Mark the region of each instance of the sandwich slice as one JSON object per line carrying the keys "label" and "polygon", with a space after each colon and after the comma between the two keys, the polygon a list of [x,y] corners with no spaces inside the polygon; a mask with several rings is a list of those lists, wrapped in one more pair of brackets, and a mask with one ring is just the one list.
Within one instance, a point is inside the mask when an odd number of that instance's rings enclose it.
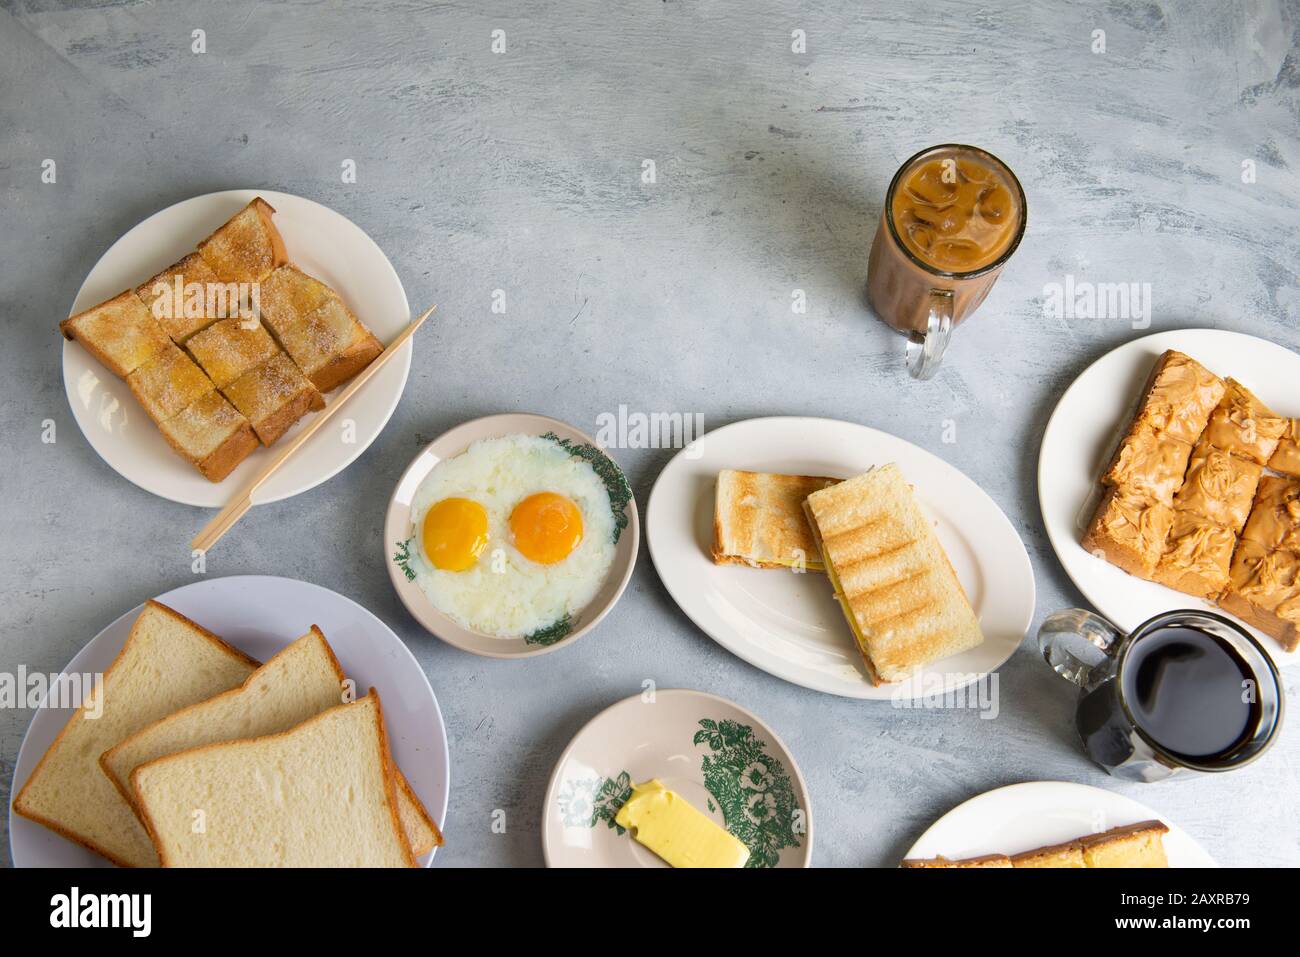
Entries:
{"label": "sandwich slice", "polygon": [[59,328],[67,339],[77,341],[117,376],[124,378],[172,343],[170,338],[151,312],[131,289],[113,298],[64,320]]}
{"label": "sandwich slice", "polygon": [[1153,501],[1170,504],[1182,485],[1193,446],[1184,441],[1174,438],[1140,421],[1135,423],[1126,436],[1122,439],[1101,479],[1102,484],[1109,487],[1118,487],[1141,494]]}
{"label": "sandwich slice", "polygon": [[284,243],[272,220],[275,209],[258,196],[200,244],[198,253],[222,282],[251,283],[260,281],[287,260]]}
{"label": "sandwich slice", "polygon": [[1135,423],[1143,423],[1168,436],[1188,444],[1196,444],[1211,415],[1224,395],[1225,385],[1221,379],[1189,356],[1175,350],[1168,350],[1157,359],[1144,389],[1135,418]]}
{"label": "sandwich slice", "polygon": [[897,466],[890,464],[811,494],[803,504],[832,585],[874,684],[903,680],[917,667],[971,649],[984,641],[978,620],[937,537]]}
{"label": "sandwich slice", "polygon": [[174,451],[193,465],[210,481],[220,482],[260,445],[249,421],[220,393],[214,390],[205,394],[173,417],[158,423],[163,436]]}
{"label": "sandwich slice", "polygon": [[147,725],[179,709],[240,684],[256,669],[258,663],[170,608],[151,599],[133,625],[125,645],[105,674],[97,693],[74,713],[20,790],[12,806],[16,812],[47,827],[122,866],[158,866],[159,860],[151,840],[129,805],[98,764],[98,757],[108,748]]}
{"label": "sandwich slice", "polygon": [[1155,581],[1181,592],[1213,601],[1227,584],[1236,538],[1232,530],[1216,524],[1193,512],[1175,510],[1164,550],[1151,577]]}
{"label": "sandwich slice", "polygon": [[[293,642],[252,673],[242,685],[180,710],[138,731],[101,755],[100,764],[126,799],[136,805],[136,797],[129,787],[134,769],[164,756],[211,744],[284,732],[343,702],[345,676],[324,635],[314,624],[310,632]],[[398,813],[414,854],[420,855],[443,843],[442,836],[403,775],[396,773]]]}
{"label": "sandwich slice", "polygon": [[803,502],[810,494],[838,483],[837,478],[761,473],[723,469],[717,476],[712,557],[716,564],[737,563],[759,568],[791,567],[822,571],[824,567],[803,508]]}
{"label": "sandwich slice", "polygon": [[1151,499],[1142,493],[1111,486],[1106,490],[1082,539],[1082,545],[1090,553],[1117,566],[1130,574],[1149,580],[1154,574],[1174,519],[1174,511],[1170,506]]}
{"label": "sandwich slice", "polygon": [[402,829],[397,808],[395,779],[378,695],[373,691],[356,702],[335,706],[289,730],[263,737],[210,744],[163,757],[136,768],[130,778],[140,811],[164,867],[415,867],[416,861]]}

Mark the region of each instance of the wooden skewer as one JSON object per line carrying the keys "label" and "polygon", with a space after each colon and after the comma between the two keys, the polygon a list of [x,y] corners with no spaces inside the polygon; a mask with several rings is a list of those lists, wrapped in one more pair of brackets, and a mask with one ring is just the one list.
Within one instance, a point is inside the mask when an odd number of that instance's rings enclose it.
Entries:
{"label": "wooden skewer", "polygon": [[208,551],[253,506],[252,495],[373,376],[381,369],[436,309],[436,304],[413,321],[394,339],[380,355],[355,377],[339,396],[320,412],[293,438],[281,450],[248,484],[239,496],[226,505],[192,540],[191,548],[200,551]]}

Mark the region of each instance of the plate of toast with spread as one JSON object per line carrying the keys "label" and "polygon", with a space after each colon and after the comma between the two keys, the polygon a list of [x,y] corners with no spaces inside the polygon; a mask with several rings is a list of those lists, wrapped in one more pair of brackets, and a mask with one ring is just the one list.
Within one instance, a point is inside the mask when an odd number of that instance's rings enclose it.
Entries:
{"label": "plate of toast with spread", "polygon": [[937,820],[907,852],[901,866],[908,868],[1159,868],[1218,867],[1211,857],[1185,832],[1138,801],[1113,792],[1076,783],[1043,781],[1017,784],[995,789],[968,800]]}
{"label": "plate of toast with spread", "polygon": [[649,549],[660,578],[679,606],[699,627],[734,654],[770,673],[809,688],[850,697],[886,700],[955,692],[997,669],[1018,647],[1032,621],[1036,591],[1024,544],[997,504],[967,476],[935,455],[887,433],[849,422],[801,416],[745,420],[705,434],[673,458],[660,475],[649,499],[646,524]]}
{"label": "plate of toast with spread", "polygon": [[[271,191],[233,190],[195,197],[160,211],[130,230],[101,257],[79,290],[70,317],[62,322],[64,383],[75,419],[92,446],[112,468],[140,487],[172,501],[199,506],[222,506],[259,468],[271,449],[327,404],[329,394],[373,362],[410,319],[404,288],[387,258],[370,237],[343,216],[308,199]],[[337,428],[324,428],[256,492],[255,503],[276,501],[306,491],[340,471],[364,451],[387,423],[404,389],[413,351],[407,342],[353,399]]]}
{"label": "plate of toast with spread", "polygon": [[428,866],[440,844],[450,790],[446,728],[430,684],[410,651],[380,620],[344,596],[304,582],[264,575],[203,580],[149,600],[107,625],[52,682],[26,733],[15,767],[9,829],[14,866],[96,867]]}
{"label": "plate of toast with spread", "polygon": [[1279,666],[1295,662],[1300,644],[1300,392],[1300,356],[1274,343],[1238,333],[1204,329],[1164,332],[1127,343],[1094,362],[1064,393],[1046,427],[1039,459],[1039,497],[1049,540],[1070,577],[1099,612],[1127,630],[1160,613],[1183,608],[1227,612],[1246,625]]}

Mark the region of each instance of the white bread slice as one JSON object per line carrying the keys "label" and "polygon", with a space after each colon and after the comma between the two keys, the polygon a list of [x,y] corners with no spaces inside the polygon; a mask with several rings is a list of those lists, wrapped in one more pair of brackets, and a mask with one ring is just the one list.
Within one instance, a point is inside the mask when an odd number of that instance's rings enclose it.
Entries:
{"label": "white bread slice", "polygon": [[271,358],[247,372],[221,390],[241,414],[248,418],[260,441],[265,445],[272,445],[307,412],[324,408],[323,397],[288,356],[278,351]]}
{"label": "white bread slice", "polygon": [[759,568],[802,567],[809,571],[824,571],[824,566],[801,503],[809,494],[837,483],[838,479],[810,476],[775,474],[724,469],[719,472],[716,485],[712,560],[718,564],[743,564]]}
{"label": "white bread slice", "polygon": [[897,466],[890,464],[809,495],[803,504],[836,595],[845,613],[874,684],[904,680],[914,668],[979,645],[984,639],[976,616],[939,541]]}
{"label": "white bread slice", "polygon": [[[136,288],[135,293],[176,343],[181,344],[192,335],[218,320],[239,313],[238,286],[227,288],[197,252],[193,252]],[[181,291],[177,296],[178,283]]]}
{"label": "white bread slice", "polygon": [[367,327],[356,318],[340,299],[336,297],[327,300],[316,310],[286,328],[276,330],[282,346],[321,393],[329,392],[362,370],[383,351],[383,346]]}
{"label": "white bread slice", "polygon": [[260,443],[247,419],[235,409],[220,392],[211,391],[171,418],[159,423],[159,429],[173,450],[193,465],[210,481],[220,482],[251,453],[260,447]]}
{"label": "white bread slice", "polygon": [[218,388],[224,388],[251,369],[278,354],[280,350],[265,327],[258,321],[233,317],[216,322],[187,340],[186,349]]}
{"label": "white bread slice", "polygon": [[131,809],[99,765],[98,758],[104,750],[153,721],[243,682],[256,668],[258,663],[170,608],[151,599],[133,625],[125,645],[103,677],[100,702],[88,701],[73,715],[32,772],[13,803],[14,810],[122,866],[158,866],[158,858],[149,837]]}
{"label": "white bread slice", "polygon": [[165,867],[415,867],[416,862],[402,830],[396,805],[395,775],[388,748],[378,694],[374,691],[358,701],[329,709],[286,732],[253,739],[212,744],[160,758],[135,769],[130,778],[146,826]]}
{"label": "white bread slice", "polygon": [[215,389],[214,384],[186,352],[169,341],[159,353],[127,375],[127,383],[133,394],[155,423],[161,423],[173,417]]}
{"label": "white bread slice", "polygon": [[166,332],[131,289],[61,322],[60,329],[66,338],[77,341],[117,376],[124,378],[166,347],[171,341]]}
{"label": "white bread slice", "polygon": [[[314,624],[309,632],[283,649],[255,672],[240,686],[181,710],[138,731],[103,754],[99,762],[124,796],[134,804],[136,795],[130,790],[130,776],[137,767],[162,757],[209,744],[264,736],[288,730],[342,702],[345,674],[321,630]],[[441,834],[400,771],[396,780],[398,807],[404,830],[415,854],[420,855],[443,843]]]}

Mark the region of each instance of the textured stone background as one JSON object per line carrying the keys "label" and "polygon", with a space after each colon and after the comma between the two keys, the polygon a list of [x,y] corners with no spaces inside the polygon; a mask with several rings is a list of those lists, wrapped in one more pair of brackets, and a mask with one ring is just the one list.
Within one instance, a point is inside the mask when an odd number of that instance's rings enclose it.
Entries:
{"label": "textured stone background", "polygon": [[[1034,478],[1039,436],[1061,390],[1096,357],[1139,334],[1128,321],[1043,319],[1043,287],[1071,273],[1083,281],[1152,283],[1155,331],[1189,326],[1229,328],[1300,347],[1297,8],[1294,2],[781,3],[771,0],[503,3],[0,2],[0,324],[3,533],[0,549],[0,668],[58,669],[107,622],[143,599],[191,580],[185,543],[203,515],[149,496],[108,470],[76,430],[65,400],[56,327],[89,269],[113,240],[151,212],[195,194],[244,185],[296,192],[334,207],[368,230],[395,263],[413,307],[440,302],[438,326],[422,334],[406,395],[383,436],[340,477],[290,501],[259,508],[211,558],[208,574],[277,573],[314,581],[358,600],[396,628],[425,666],[448,720],[454,769],[444,865],[540,864],[539,808],[547,776],[563,745],[595,711],[639,690],[642,679],[717,692],[758,711],[792,747],[812,790],[819,864],[890,866],[936,816],[985,789],[1034,778],[1080,781],[1132,794],[1176,820],[1224,864],[1297,865],[1295,728],[1259,763],[1232,775],[1143,787],[1112,781],[1085,760],[1072,738],[1070,700],[1027,642],[1002,671],[1002,716],[988,723],[972,713],[910,712],[808,692],[751,669],[695,629],[663,590],[645,553],[625,598],[599,630],[563,652],[519,664],[484,660],[448,648],[413,624],[376,559],[385,504],[399,472],[424,442],[467,418],[508,409],[545,412],[591,430],[601,410],[703,412],[710,427],[760,414],[814,414],[878,425],[942,455],[982,484],[1013,520],[1034,560],[1041,616],[1081,600],[1050,551],[1040,520]],[[899,162],[922,145],[953,140],[980,143],[1012,163],[1029,194],[1030,226],[1022,247],[937,379],[921,386],[904,378],[898,341],[859,305],[868,249],[885,186]],[[5,798],[29,711],[0,713],[0,795]],[[668,451],[618,451],[643,506]],[[58,160],[58,184],[41,185],[40,162]],[[57,445],[40,444],[40,421],[58,422]],[[808,315],[791,315],[792,289],[807,291]],[[491,809],[507,810],[507,834],[490,833]],[[358,183],[339,183],[344,158],[358,162]],[[207,30],[207,54],[190,53],[193,29]],[[507,315],[490,313],[495,288],[507,290]],[[658,183],[639,182],[644,158],[656,160]],[[489,51],[491,30],[506,30],[507,53]],[[942,420],[957,421],[957,444],[941,443]],[[790,52],[793,29],[807,31],[807,53]],[[1258,182],[1242,184],[1242,161],[1255,161]],[[1106,31],[1106,53],[1090,51],[1095,29]]]}

